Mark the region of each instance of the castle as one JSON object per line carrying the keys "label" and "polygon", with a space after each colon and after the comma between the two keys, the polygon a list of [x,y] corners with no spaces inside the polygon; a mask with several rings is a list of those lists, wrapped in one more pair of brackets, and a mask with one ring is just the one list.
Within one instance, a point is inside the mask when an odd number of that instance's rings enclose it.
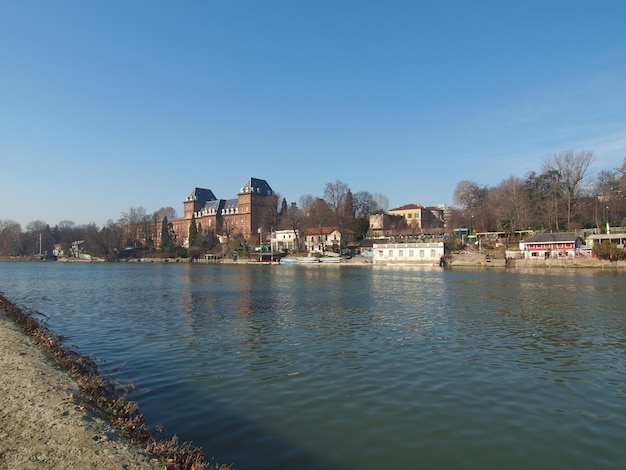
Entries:
{"label": "castle", "polygon": [[268,232],[275,220],[277,209],[278,197],[266,181],[262,179],[250,177],[241,188],[235,199],[217,199],[210,189],[196,187],[185,199],[183,203],[184,208],[183,217],[169,221],[176,238],[176,245],[187,246],[192,217],[199,231],[205,232],[212,231],[219,236],[242,236],[246,238],[253,234],[257,234],[260,228],[264,234]]}

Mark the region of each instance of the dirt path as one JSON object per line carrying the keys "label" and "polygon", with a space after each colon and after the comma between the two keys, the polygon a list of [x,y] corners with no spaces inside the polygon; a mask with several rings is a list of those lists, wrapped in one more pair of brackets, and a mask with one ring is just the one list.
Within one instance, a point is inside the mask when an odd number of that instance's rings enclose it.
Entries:
{"label": "dirt path", "polygon": [[21,469],[64,469],[69,468],[86,469],[90,468],[107,469],[164,469],[165,465],[135,446],[129,445],[109,422],[81,405],[79,387],[67,374],[55,367],[29,337],[23,333],[4,311],[0,311],[0,468]]}

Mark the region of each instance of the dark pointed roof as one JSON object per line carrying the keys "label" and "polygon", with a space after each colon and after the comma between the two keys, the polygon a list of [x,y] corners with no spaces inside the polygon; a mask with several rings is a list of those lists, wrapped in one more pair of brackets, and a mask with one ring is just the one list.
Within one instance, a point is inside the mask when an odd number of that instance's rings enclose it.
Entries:
{"label": "dark pointed roof", "polygon": [[212,210],[216,212],[220,212],[223,207],[223,200],[213,199],[215,200],[208,201],[205,203],[201,210],[205,210],[210,211]]}
{"label": "dark pointed roof", "polygon": [[238,208],[238,199],[229,199],[224,201],[223,209],[228,210],[237,210]]}
{"label": "dark pointed roof", "polygon": [[267,182],[266,180],[250,177],[246,183],[242,187],[239,194],[253,193],[263,195],[273,195],[274,192]]}
{"label": "dark pointed roof", "polygon": [[185,202],[194,201],[204,202],[216,200],[216,197],[210,189],[200,188],[196,187],[190,194],[185,200]]}

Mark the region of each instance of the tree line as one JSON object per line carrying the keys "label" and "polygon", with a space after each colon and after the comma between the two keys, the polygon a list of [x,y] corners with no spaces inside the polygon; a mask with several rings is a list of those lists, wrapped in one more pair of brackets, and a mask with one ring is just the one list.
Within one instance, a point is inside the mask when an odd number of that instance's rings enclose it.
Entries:
{"label": "tree line", "polygon": [[15,257],[34,256],[47,253],[51,254],[57,245],[67,254],[74,243],[82,241],[86,251],[93,256],[109,260],[119,259],[124,253],[144,245],[137,242],[141,238],[145,240],[155,239],[154,226],[159,226],[162,220],[176,217],[176,210],[171,207],[164,207],[154,212],[150,213],[141,207],[133,207],[127,212],[123,212],[117,221],[109,220],[104,226],[99,227],[94,223],[79,225],[69,220],[61,221],[53,227],[41,220],[36,220],[29,222],[23,231],[20,224],[12,220],[0,220],[0,256],[7,257]]}
{"label": "tree line", "polygon": [[[448,231],[465,226],[472,232],[500,231],[513,233],[518,230],[571,230],[579,228],[604,228],[608,222],[611,226],[626,226],[626,157],[621,167],[609,170],[602,170],[592,177],[589,170],[594,159],[592,151],[566,151],[545,158],[539,172],[531,171],[522,178],[511,175],[492,188],[467,179],[457,183],[453,196],[454,205],[447,213],[446,227]],[[117,221],[110,220],[101,228],[95,224],[77,225],[67,219],[52,227],[40,220],[31,221],[23,230],[20,224],[11,220],[0,220],[0,256],[29,256],[52,251],[56,244],[66,248],[76,241],[83,241],[89,253],[97,257],[113,260],[132,250],[149,249],[169,254],[187,255],[168,222],[177,216],[173,207],[164,207],[151,213],[142,207],[131,207],[128,212],[123,212]],[[365,237],[369,228],[369,216],[389,209],[388,198],[382,194],[365,191],[353,192],[347,183],[337,180],[326,183],[322,195],[303,194],[297,203],[278,197],[278,207],[266,207],[262,223],[266,232],[277,230],[294,230],[301,234],[309,228],[330,226],[353,231],[357,239]],[[192,218],[189,233],[189,249],[196,253],[207,252],[219,249],[220,241],[217,234],[205,229]],[[228,245],[225,251],[246,242],[237,237],[226,236]]]}
{"label": "tree line", "polygon": [[465,227],[474,232],[498,231],[513,233],[518,230],[541,230],[568,231],[585,228],[604,229],[607,223],[611,226],[626,226],[626,157],[621,167],[609,170],[602,170],[592,177],[589,170],[594,158],[593,151],[566,151],[544,158],[540,172],[531,171],[522,178],[511,175],[492,188],[465,179],[457,184],[453,196],[454,203],[458,206],[451,211],[447,226]]}

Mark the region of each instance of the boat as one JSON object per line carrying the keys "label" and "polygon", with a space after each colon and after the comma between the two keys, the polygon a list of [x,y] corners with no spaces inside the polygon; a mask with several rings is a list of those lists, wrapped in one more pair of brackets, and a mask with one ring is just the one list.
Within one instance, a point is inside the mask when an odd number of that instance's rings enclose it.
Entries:
{"label": "boat", "polygon": [[320,263],[338,263],[342,260],[341,259],[340,257],[336,257],[325,256],[318,258]]}
{"label": "boat", "polygon": [[310,256],[306,257],[298,257],[294,258],[296,259],[298,263],[307,263],[305,264],[312,263],[319,263],[319,258],[315,257],[311,257]]}

